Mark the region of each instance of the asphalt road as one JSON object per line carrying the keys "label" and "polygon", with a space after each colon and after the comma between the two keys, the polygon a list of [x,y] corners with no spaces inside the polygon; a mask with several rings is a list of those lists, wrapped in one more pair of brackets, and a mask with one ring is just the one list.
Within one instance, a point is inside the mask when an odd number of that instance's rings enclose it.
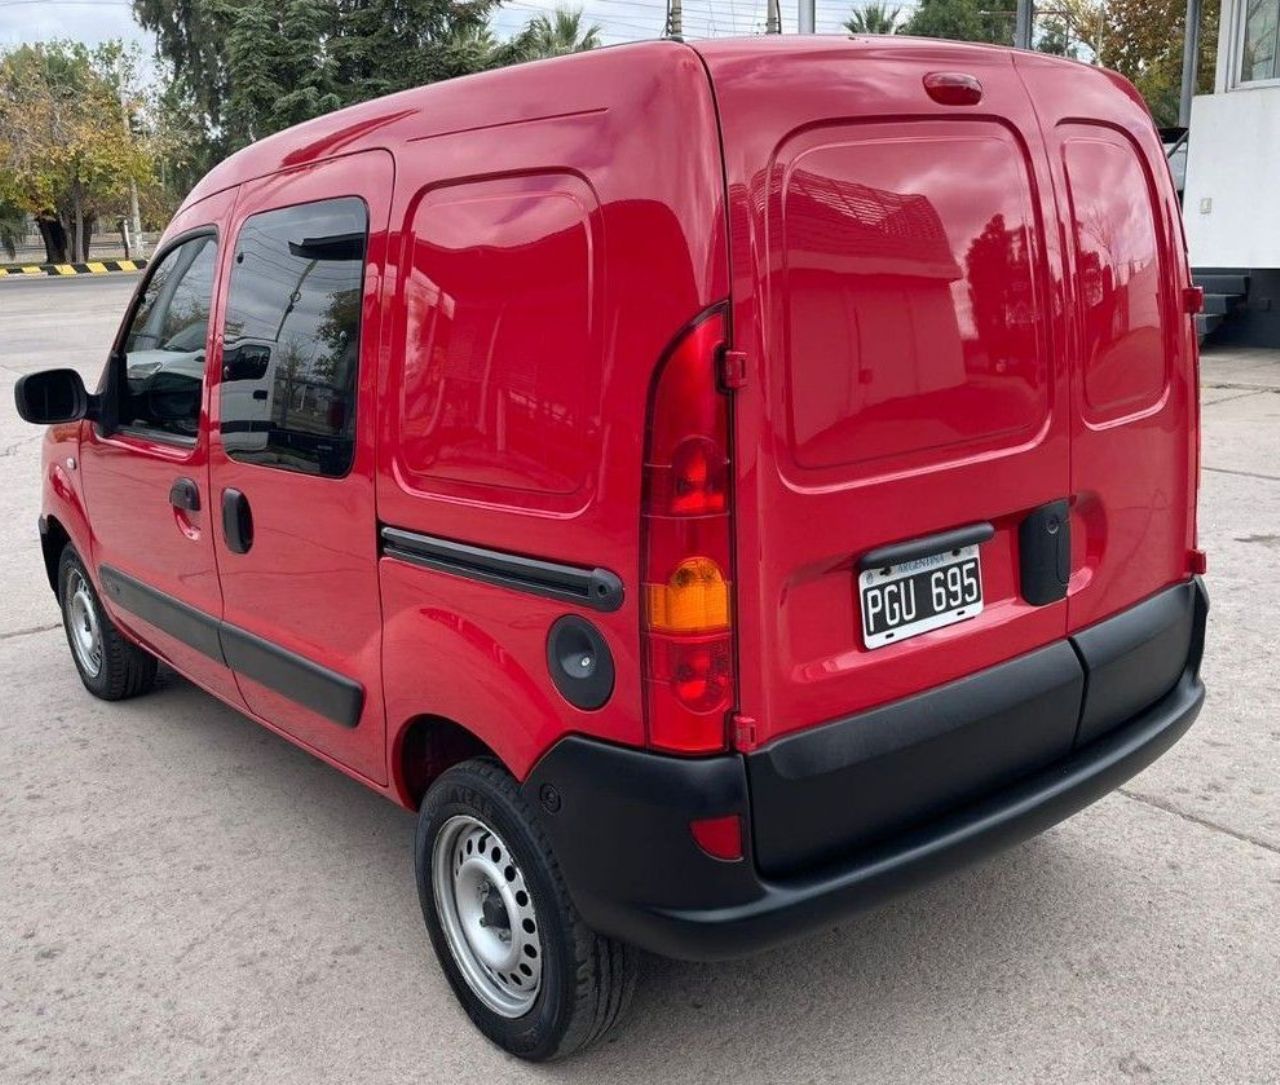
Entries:
{"label": "asphalt road", "polygon": [[110,278],[0,282],[0,933],[0,1081],[531,1082],[1265,1082],[1280,1081],[1280,603],[1280,355],[1216,354],[1205,359],[1203,541],[1210,554],[1213,604],[1206,674],[1211,700],[1197,725],[1171,753],[1121,791],[1032,842],[917,894],[748,961],[711,967],[648,959],[630,1022],[599,1050],[555,1067],[525,1067],[482,1041],[457,1007],[429,950],[412,883],[413,818],[170,674],[155,695],[115,707],[93,701],[77,683],[36,547],[38,434],[16,419],[8,389],[22,372],[64,363],[95,376],[135,277]]}

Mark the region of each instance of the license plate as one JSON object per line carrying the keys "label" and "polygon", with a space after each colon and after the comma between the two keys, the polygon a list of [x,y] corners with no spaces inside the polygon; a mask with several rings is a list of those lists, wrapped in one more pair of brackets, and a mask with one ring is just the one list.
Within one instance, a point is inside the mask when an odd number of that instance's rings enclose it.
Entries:
{"label": "license plate", "polygon": [[864,571],[858,576],[864,641],[867,649],[876,649],[977,616],[983,610],[983,600],[979,548],[976,544],[933,556]]}

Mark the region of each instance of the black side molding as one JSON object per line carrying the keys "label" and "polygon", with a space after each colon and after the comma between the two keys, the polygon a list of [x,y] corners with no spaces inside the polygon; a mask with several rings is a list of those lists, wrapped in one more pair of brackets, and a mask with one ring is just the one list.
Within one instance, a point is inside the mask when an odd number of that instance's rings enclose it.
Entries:
{"label": "black side molding", "polygon": [[357,727],[363,708],[364,689],[358,682],[189,605],[106,564],[99,569],[102,586],[114,603],[197,651],[343,727]]}
{"label": "black side molding", "polygon": [[947,551],[985,542],[994,537],[994,526],[988,522],[981,522],[915,539],[874,549],[863,554],[858,563],[858,570],[882,568],[940,554]]}
{"label": "black side molding", "polygon": [[115,604],[174,637],[204,655],[221,663],[226,663],[220,636],[220,620],[105,564],[99,571],[103,588]]}
{"label": "black side molding", "polygon": [[622,605],[624,592],[622,580],[609,570],[568,565],[473,545],[383,525],[380,531],[382,555],[437,570],[519,591],[573,603],[603,612],[614,612]]}
{"label": "black side molding", "polygon": [[253,634],[224,622],[220,631],[223,650],[227,663],[233,670],[344,727],[353,728],[358,725],[363,705],[363,688],[359,683]]}

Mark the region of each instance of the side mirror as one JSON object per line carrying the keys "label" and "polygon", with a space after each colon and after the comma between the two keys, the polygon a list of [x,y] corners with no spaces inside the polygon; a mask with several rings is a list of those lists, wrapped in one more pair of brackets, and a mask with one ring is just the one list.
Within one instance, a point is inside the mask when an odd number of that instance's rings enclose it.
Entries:
{"label": "side mirror", "polygon": [[271,352],[269,347],[255,344],[246,344],[228,351],[224,354],[222,375],[224,381],[261,381],[266,375],[270,365]]}
{"label": "side mirror", "polygon": [[14,393],[17,411],[23,420],[40,425],[49,425],[73,422],[93,415],[97,397],[90,397],[78,372],[71,369],[52,369],[23,376],[16,383]]}

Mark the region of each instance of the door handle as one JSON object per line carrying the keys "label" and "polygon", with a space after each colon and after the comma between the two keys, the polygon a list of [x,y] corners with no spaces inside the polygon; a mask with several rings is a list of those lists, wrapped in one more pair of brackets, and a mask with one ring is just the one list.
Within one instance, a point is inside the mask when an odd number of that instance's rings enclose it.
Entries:
{"label": "door handle", "polygon": [[246,554],[253,545],[253,524],[251,511],[248,500],[242,492],[234,489],[225,489],[222,494],[222,522],[224,537],[229,550],[237,554]]}
{"label": "door handle", "polygon": [[195,482],[190,478],[182,477],[174,481],[169,492],[169,502],[174,508],[188,512],[197,512],[200,508],[200,501],[199,490]]}

